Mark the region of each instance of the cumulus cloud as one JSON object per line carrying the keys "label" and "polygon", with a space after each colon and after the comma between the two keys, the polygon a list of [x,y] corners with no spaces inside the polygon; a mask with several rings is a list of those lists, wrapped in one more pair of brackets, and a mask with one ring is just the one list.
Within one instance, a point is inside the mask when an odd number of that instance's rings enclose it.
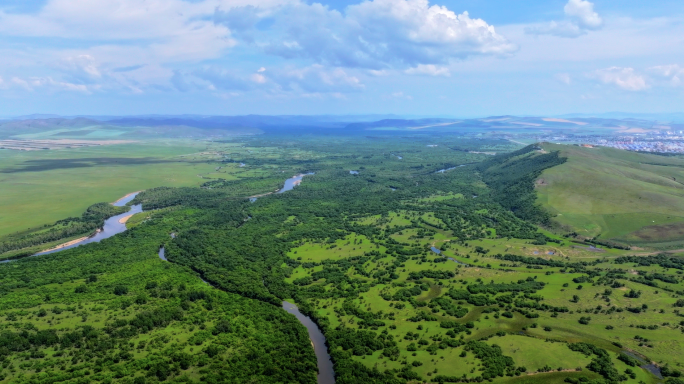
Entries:
{"label": "cumulus cloud", "polygon": [[603,25],[603,20],[594,10],[594,4],[586,0],[569,0],[564,7],[564,12],[567,20],[553,21],[549,23],[532,26],[525,29],[525,33],[537,35],[550,35],[562,37],[573,38],[578,37],[585,34],[589,31],[601,29]]}
{"label": "cumulus cloud", "polygon": [[404,73],[414,75],[442,76],[448,77],[451,75],[449,69],[446,67],[438,66],[431,64],[419,64],[418,66],[405,70]]}
{"label": "cumulus cloud", "polygon": [[[428,0],[362,0],[340,12],[323,5],[303,0],[157,0],[81,0],[45,0],[38,9],[28,12],[9,12],[0,8],[0,36],[59,39],[68,42],[68,48],[57,48],[39,42],[30,60],[34,68],[16,71],[17,82],[7,75],[4,86],[28,89],[46,88],[79,90],[84,92],[122,90],[139,93],[148,90],[176,90],[185,92],[202,89],[232,91],[268,90],[333,93],[355,92],[365,88],[360,76],[420,75],[449,76],[448,65],[454,61],[477,55],[509,55],[518,49],[491,25],[466,13],[457,13],[445,7],[430,4]],[[238,44],[242,45],[237,55],[268,54],[298,61],[299,69],[289,65],[248,73],[238,67],[231,69],[203,65],[207,60],[223,57]]]}
{"label": "cumulus cloud", "polygon": [[590,74],[589,77],[600,81],[601,83],[614,85],[622,89],[630,91],[640,91],[649,88],[649,85],[646,78],[642,75],[638,74],[633,68],[615,67],[608,68],[597,70]]}
{"label": "cumulus cloud", "polygon": [[362,68],[378,70],[395,67],[403,69],[415,67],[421,64],[440,64],[474,55],[503,55],[513,53],[517,47],[495,31],[495,28],[481,19],[471,18],[467,12],[458,14],[444,7],[429,4],[428,0],[373,0],[350,6],[342,13],[317,3],[307,4],[299,2],[281,6],[268,12],[253,7],[241,9],[237,12],[245,17],[238,19],[235,15],[235,9],[225,11],[217,9],[214,20],[218,23],[231,27],[237,37],[245,34],[267,53],[285,58],[302,58],[335,67]]}
{"label": "cumulus cloud", "polygon": [[601,17],[593,10],[594,4],[585,0],[569,0],[564,9],[565,14],[569,17],[574,19],[578,24],[584,28],[592,30],[598,29],[602,27],[603,21]]}

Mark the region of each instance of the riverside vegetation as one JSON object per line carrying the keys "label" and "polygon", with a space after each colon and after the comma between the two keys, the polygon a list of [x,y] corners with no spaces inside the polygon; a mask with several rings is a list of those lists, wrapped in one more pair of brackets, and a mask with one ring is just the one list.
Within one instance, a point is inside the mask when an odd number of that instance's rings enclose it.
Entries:
{"label": "riverside vegetation", "polygon": [[[216,165],[244,163],[252,172],[248,177],[208,180],[199,188],[153,188],[140,193],[132,203],[142,203],[145,211],[129,220],[129,231],[109,239],[46,256],[26,258],[0,266],[0,364],[2,381],[20,383],[93,382],[137,384],[159,382],[316,383],[316,361],[304,327],[279,307],[283,300],[293,302],[319,325],[327,340],[338,383],[498,382],[523,383],[680,383],[684,351],[684,261],[676,253],[631,249],[627,243],[604,243],[557,225],[552,214],[538,205],[535,183],[544,173],[568,162],[562,154],[533,145],[515,151],[504,141],[440,137],[439,147],[427,147],[437,139],[429,136],[387,137],[268,136],[243,140],[242,145],[211,143],[222,156],[212,160]],[[288,193],[264,195],[252,202],[247,197],[272,192],[290,175],[309,172],[300,185]],[[156,254],[161,245],[169,262],[160,261]],[[502,152],[495,157],[477,153],[493,151]]]}

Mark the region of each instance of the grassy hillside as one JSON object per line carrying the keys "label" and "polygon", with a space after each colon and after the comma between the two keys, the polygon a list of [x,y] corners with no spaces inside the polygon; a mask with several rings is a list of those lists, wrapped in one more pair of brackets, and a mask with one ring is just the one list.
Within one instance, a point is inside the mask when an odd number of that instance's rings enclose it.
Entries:
{"label": "grassy hillside", "polygon": [[537,181],[538,201],[552,213],[557,215],[554,220],[573,229],[582,236],[598,236],[605,239],[614,239],[636,245],[643,244],[663,247],[684,245],[684,158],[668,157],[630,152],[608,148],[587,148],[546,144],[542,147],[547,151],[560,151],[560,155],[568,158],[564,164],[545,170]]}

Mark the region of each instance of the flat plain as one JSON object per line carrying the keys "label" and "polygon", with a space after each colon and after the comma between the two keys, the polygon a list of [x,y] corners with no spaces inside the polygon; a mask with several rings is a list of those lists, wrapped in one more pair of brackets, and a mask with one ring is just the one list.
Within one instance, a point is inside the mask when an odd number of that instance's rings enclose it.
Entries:
{"label": "flat plain", "polygon": [[232,179],[232,173],[239,170],[235,164],[220,165],[221,169],[217,171],[217,165],[207,163],[206,159],[217,160],[221,157],[208,150],[208,143],[189,140],[166,140],[54,150],[32,151],[0,150],[0,236],[52,223],[70,216],[78,216],[90,205],[100,202],[112,202],[130,192],[161,186],[179,187],[184,186],[198,186],[212,178]]}

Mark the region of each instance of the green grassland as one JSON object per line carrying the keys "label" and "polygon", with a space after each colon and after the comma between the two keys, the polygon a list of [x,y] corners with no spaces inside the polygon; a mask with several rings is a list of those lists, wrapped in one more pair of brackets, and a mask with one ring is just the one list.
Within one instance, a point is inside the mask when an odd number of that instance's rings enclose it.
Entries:
{"label": "green grassland", "polygon": [[[238,143],[214,143],[207,141],[185,140],[157,140],[114,145],[43,151],[0,151],[0,182],[3,186],[0,190],[0,238],[12,234],[14,238],[33,235],[50,230],[60,230],[60,225],[52,225],[55,221],[69,217],[79,216],[88,206],[98,202],[112,202],[131,192],[162,186],[172,187],[199,186],[212,181],[227,183],[246,178],[255,180],[250,188],[242,187],[234,191],[234,195],[243,197],[272,191],[280,186],[285,172],[289,175],[292,171],[263,164],[263,160],[285,156],[294,159],[309,159],[314,156],[310,153],[294,149],[281,154],[274,148],[264,147],[250,148]],[[43,243],[28,250],[35,252],[88,234],[79,233],[54,241]],[[12,256],[12,252],[2,256]],[[241,167],[240,162],[248,163]]]}
{"label": "green grassland", "polygon": [[543,206],[556,215],[554,220],[583,236],[613,239],[636,245],[646,245],[657,246],[662,243],[676,247],[682,239],[682,229],[684,225],[684,184],[684,160],[677,157],[668,157],[630,152],[600,147],[590,148],[544,144],[543,148],[548,151],[560,151],[561,156],[567,157],[567,162],[544,171],[537,186],[538,200]]}
{"label": "green grassland", "polygon": [[158,186],[198,186],[204,182],[204,178],[231,177],[235,169],[227,167],[215,172],[216,165],[205,162],[211,155],[200,154],[206,149],[206,143],[187,141],[168,141],[93,147],[52,151],[0,151],[0,182],[3,186],[0,191],[0,235],[21,231],[71,216],[77,216],[92,204],[103,201],[112,202],[128,193]]}
{"label": "green grassland", "polygon": [[[231,141],[199,142],[156,152],[163,166],[189,176],[188,183],[202,188],[132,188],[104,200],[113,200],[132,190],[146,189],[134,200],[146,209],[128,220],[128,231],[102,242],[43,257],[27,258],[0,266],[0,314],[4,331],[53,329],[60,343],[4,351],[0,338],[0,382],[41,383],[61,373],[57,381],[138,384],[153,382],[219,382],[310,383],[316,379],[312,352],[304,328],[280,308],[283,299],[293,302],[316,322],[325,335],[339,384],[402,384],[458,382],[534,383],[588,382],[604,384],[665,382],[640,366],[653,363],[672,376],[684,368],[684,264],[678,256],[659,254],[643,242],[644,251],[592,246],[560,231],[539,228],[545,216],[529,201],[554,201],[558,188],[552,172],[575,163],[571,154],[567,162],[544,170],[537,188],[524,167],[540,172],[545,164],[556,164],[551,156],[527,147],[502,163],[495,157],[474,152],[505,146],[500,140],[470,140],[455,136],[268,136]],[[641,211],[602,213],[589,211],[620,240],[646,228],[626,225],[609,215],[632,214],[637,221]],[[282,186],[284,179],[303,172],[314,172],[290,192],[264,195]],[[84,326],[93,326],[106,349],[100,351],[88,342]],[[159,309],[178,309],[181,316],[168,321],[154,322]],[[118,330],[134,326],[140,316],[155,326],[127,334]],[[657,195],[643,195],[639,210],[658,205]],[[636,164],[642,155],[618,153],[611,158]],[[506,199],[501,186],[514,185],[521,199]],[[60,342],[76,331],[82,333],[79,346]],[[157,259],[158,246],[164,245],[169,263]],[[665,219],[669,212],[654,210],[650,220]],[[575,147],[545,147],[545,151],[575,151]],[[28,158],[5,168],[27,168]],[[134,174],[150,164],[129,165]],[[516,168],[515,161],[531,158],[532,162]],[[675,165],[678,159],[652,157]],[[442,173],[437,170],[477,162]],[[50,176],[60,169],[36,171]],[[245,197],[264,193],[253,203]],[[139,156],[139,149],[128,152],[129,157]],[[508,178],[495,178],[502,169]],[[439,147],[427,147],[439,139]]]}

